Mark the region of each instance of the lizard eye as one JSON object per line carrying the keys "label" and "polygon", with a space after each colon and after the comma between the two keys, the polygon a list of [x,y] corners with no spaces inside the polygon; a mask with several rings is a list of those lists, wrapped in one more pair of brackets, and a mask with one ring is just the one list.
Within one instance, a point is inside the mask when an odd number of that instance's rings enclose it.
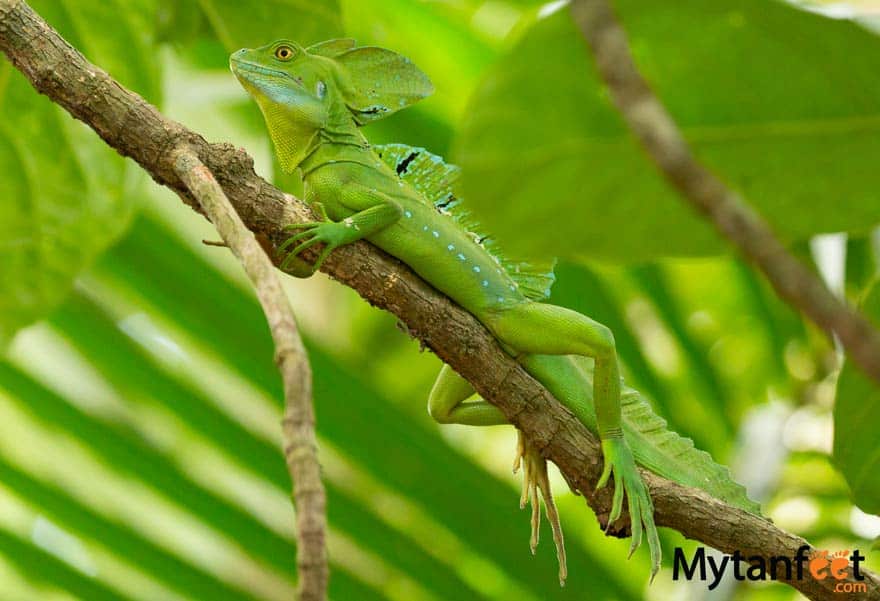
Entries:
{"label": "lizard eye", "polygon": [[275,57],[276,58],[281,61],[289,61],[294,56],[294,52],[292,48],[288,46],[282,45],[277,48],[274,53]]}

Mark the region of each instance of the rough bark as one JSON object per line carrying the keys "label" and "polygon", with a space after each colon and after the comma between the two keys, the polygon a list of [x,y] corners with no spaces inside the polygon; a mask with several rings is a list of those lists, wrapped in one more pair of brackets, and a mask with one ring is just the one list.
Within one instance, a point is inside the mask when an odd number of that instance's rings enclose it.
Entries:
{"label": "rough bark", "polygon": [[[0,48],[33,83],[34,87],[93,128],[108,144],[139,163],[157,182],[176,191],[187,204],[196,205],[175,172],[170,150],[186,143],[213,173],[246,225],[271,248],[284,239],[283,225],[314,218],[301,201],[276,189],[253,172],[253,162],[244,152],[226,144],[209,144],[197,134],[164,117],[139,96],[127,90],[71,47],[21,0],[0,0]],[[497,406],[543,455],[554,462],[593,508],[603,524],[607,519],[611,501],[609,488],[594,492],[601,470],[601,452],[597,439],[499,346],[493,337],[475,318],[413,274],[407,267],[364,241],[337,249],[326,261],[321,270],[356,291],[370,303],[393,313],[404,323],[411,334],[472,383],[483,397]],[[747,555],[792,556],[805,541],[774,526],[766,519],[729,506],[701,492],[643,472],[656,504],[656,522],[725,552],[739,551]],[[789,583],[812,599],[836,599],[833,581],[807,578]],[[880,599],[880,583],[874,575],[867,574],[868,598]]]}

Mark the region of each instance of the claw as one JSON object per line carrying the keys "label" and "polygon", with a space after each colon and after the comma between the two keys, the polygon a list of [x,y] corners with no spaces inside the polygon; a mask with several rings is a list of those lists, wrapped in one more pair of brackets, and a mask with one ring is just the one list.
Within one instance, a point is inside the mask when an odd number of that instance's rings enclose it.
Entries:
{"label": "claw", "polygon": [[520,468],[522,464],[522,459],[525,453],[523,439],[522,435],[518,431],[517,448],[513,464],[512,469],[513,474],[516,474]]}
{"label": "claw", "polygon": [[294,230],[304,228],[308,228],[315,227],[322,224],[322,222],[302,222],[300,223],[294,223],[286,225],[281,229],[288,230]]}
{"label": "claw", "polygon": [[628,501],[627,506],[631,520],[632,538],[629,556],[640,546],[643,539],[647,538],[652,567],[651,576],[652,582],[659,569],[661,560],[661,550],[659,538],[653,515],[654,509],[651,497],[637,468],[630,449],[623,438],[610,438],[602,441],[602,446],[605,464],[597,489],[605,485],[609,475],[613,472],[615,480],[615,486],[611,511],[606,528],[606,534],[612,524],[621,516],[624,493]]}
{"label": "claw", "polygon": [[530,490],[530,501],[532,505],[531,524],[530,550],[533,556],[535,554],[539,540],[540,528],[540,519],[541,515],[538,491],[534,477],[535,477],[534,470],[530,470],[531,473],[527,476],[531,479]]}
{"label": "claw", "polygon": [[314,233],[310,230],[306,230],[290,237],[283,242],[278,248],[278,251],[281,252],[285,250],[291,246],[298,241]]}
{"label": "claw", "polygon": [[317,238],[311,238],[300,244],[289,253],[292,256],[298,256],[302,252],[315,245],[321,242],[321,240]]}
{"label": "claw", "polygon": [[530,447],[521,432],[518,431],[517,450],[513,468],[515,474],[522,466],[524,470],[522,491],[519,505],[523,509],[528,502],[532,502],[530,549],[534,555],[539,540],[540,515],[539,496],[543,497],[546,516],[551,525],[559,566],[559,576],[560,586],[564,586],[567,575],[567,566],[564,539],[557,507],[553,498],[548,476],[546,460],[535,450]]}
{"label": "claw", "polygon": [[625,487],[622,483],[615,486],[612,503],[612,510],[608,520],[608,527],[619,519],[622,513],[624,492]]}
{"label": "claw", "polygon": [[314,203],[314,207],[317,211],[322,219],[322,221],[315,221],[296,223],[288,224],[282,228],[286,230],[293,230],[303,228],[319,226],[320,225],[327,222],[332,221],[327,214],[326,210],[323,203],[317,202]]}
{"label": "claw", "polygon": [[334,248],[329,245],[327,245],[320,254],[314,264],[313,269],[314,271],[318,271],[320,267],[324,261],[334,249]]}
{"label": "claw", "polygon": [[610,474],[611,476],[612,466],[611,462],[606,461],[603,467],[603,471],[597,484],[596,490],[600,490],[606,486],[609,480]]}
{"label": "claw", "polygon": [[636,519],[631,519],[631,527],[632,531],[631,538],[631,544],[627,558],[629,559],[640,545],[642,541],[643,532],[642,521],[642,515],[639,509],[639,501],[637,497],[630,499],[629,507],[630,515],[639,517]]}
{"label": "claw", "polygon": [[337,230],[340,226],[328,217],[325,207],[320,203],[315,203],[315,209],[323,219],[322,221],[289,224],[283,229],[290,230],[301,230],[286,239],[278,248],[279,252],[285,251],[292,246],[296,245],[287,255],[281,264],[281,269],[286,269],[299,254],[317,244],[322,243],[326,245],[311,268],[311,273],[316,272],[332,250],[344,243],[344,239],[340,239]]}
{"label": "claw", "polygon": [[290,266],[297,258],[294,254],[288,254],[285,258],[280,264],[280,270],[286,271]]}

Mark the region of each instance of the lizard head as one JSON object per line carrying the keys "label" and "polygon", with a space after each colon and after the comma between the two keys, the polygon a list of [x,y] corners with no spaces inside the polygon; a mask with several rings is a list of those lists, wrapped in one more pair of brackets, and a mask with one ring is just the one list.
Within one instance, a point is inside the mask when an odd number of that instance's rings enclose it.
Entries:
{"label": "lizard head", "polygon": [[290,40],[280,40],[257,49],[241,49],[230,56],[231,69],[247,92],[256,100],[264,115],[283,168],[289,172],[302,161],[319,131],[342,132],[387,116],[429,95],[434,90],[428,77],[406,58],[387,50],[375,47],[355,47],[355,41],[337,38],[305,48]]}

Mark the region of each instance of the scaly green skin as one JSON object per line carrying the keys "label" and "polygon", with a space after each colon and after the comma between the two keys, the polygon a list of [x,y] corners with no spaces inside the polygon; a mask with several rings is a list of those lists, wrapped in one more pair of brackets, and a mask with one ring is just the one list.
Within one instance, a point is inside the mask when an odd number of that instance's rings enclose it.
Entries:
{"label": "scaly green skin", "polygon": [[[296,232],[284,246],[292,249],[285,263],[299,276],[309,276],[334,248],[364,238],[406,263],[418,274],[478,318],[510,353],[579,417],[601,439],[605,465],[598,487],[604,486],[613,472],[616,482],[610,523],[620,516],[625,492],[632,521],[633,549],[639,545],[644,532],[651,551],[653,573],[659,568],[660,548],[651,499],[636,466],[621,417],[621,384],[613,336],[607,327],[568,309],[532,301],[520,292],[514,279],[456,222],[443,216],[375,153],[357,128],[369,121],[382,118],[432,93],[428,78],[406,59],[387,50],[369,47],[355,48],[352,40],[333,40],[305,49],[291,41],[280,41],[260,48],[240,50],[231,56],[231,69],[262,110],[283,168],[302,170],[306,200],[322,213],[322,221],[289,226]],[[478,399],[466,402],[474,390],[448,367],[443,368],[432,392],[428,409],[438,421],[477,425],[507,424],[499,409]],[[315,265],[310,267],[296,255],[319,242],[325,245]],[[576,367],[567,356],[591,357],[593,365]],[[651,449],[640,450],[650,461]]]}

